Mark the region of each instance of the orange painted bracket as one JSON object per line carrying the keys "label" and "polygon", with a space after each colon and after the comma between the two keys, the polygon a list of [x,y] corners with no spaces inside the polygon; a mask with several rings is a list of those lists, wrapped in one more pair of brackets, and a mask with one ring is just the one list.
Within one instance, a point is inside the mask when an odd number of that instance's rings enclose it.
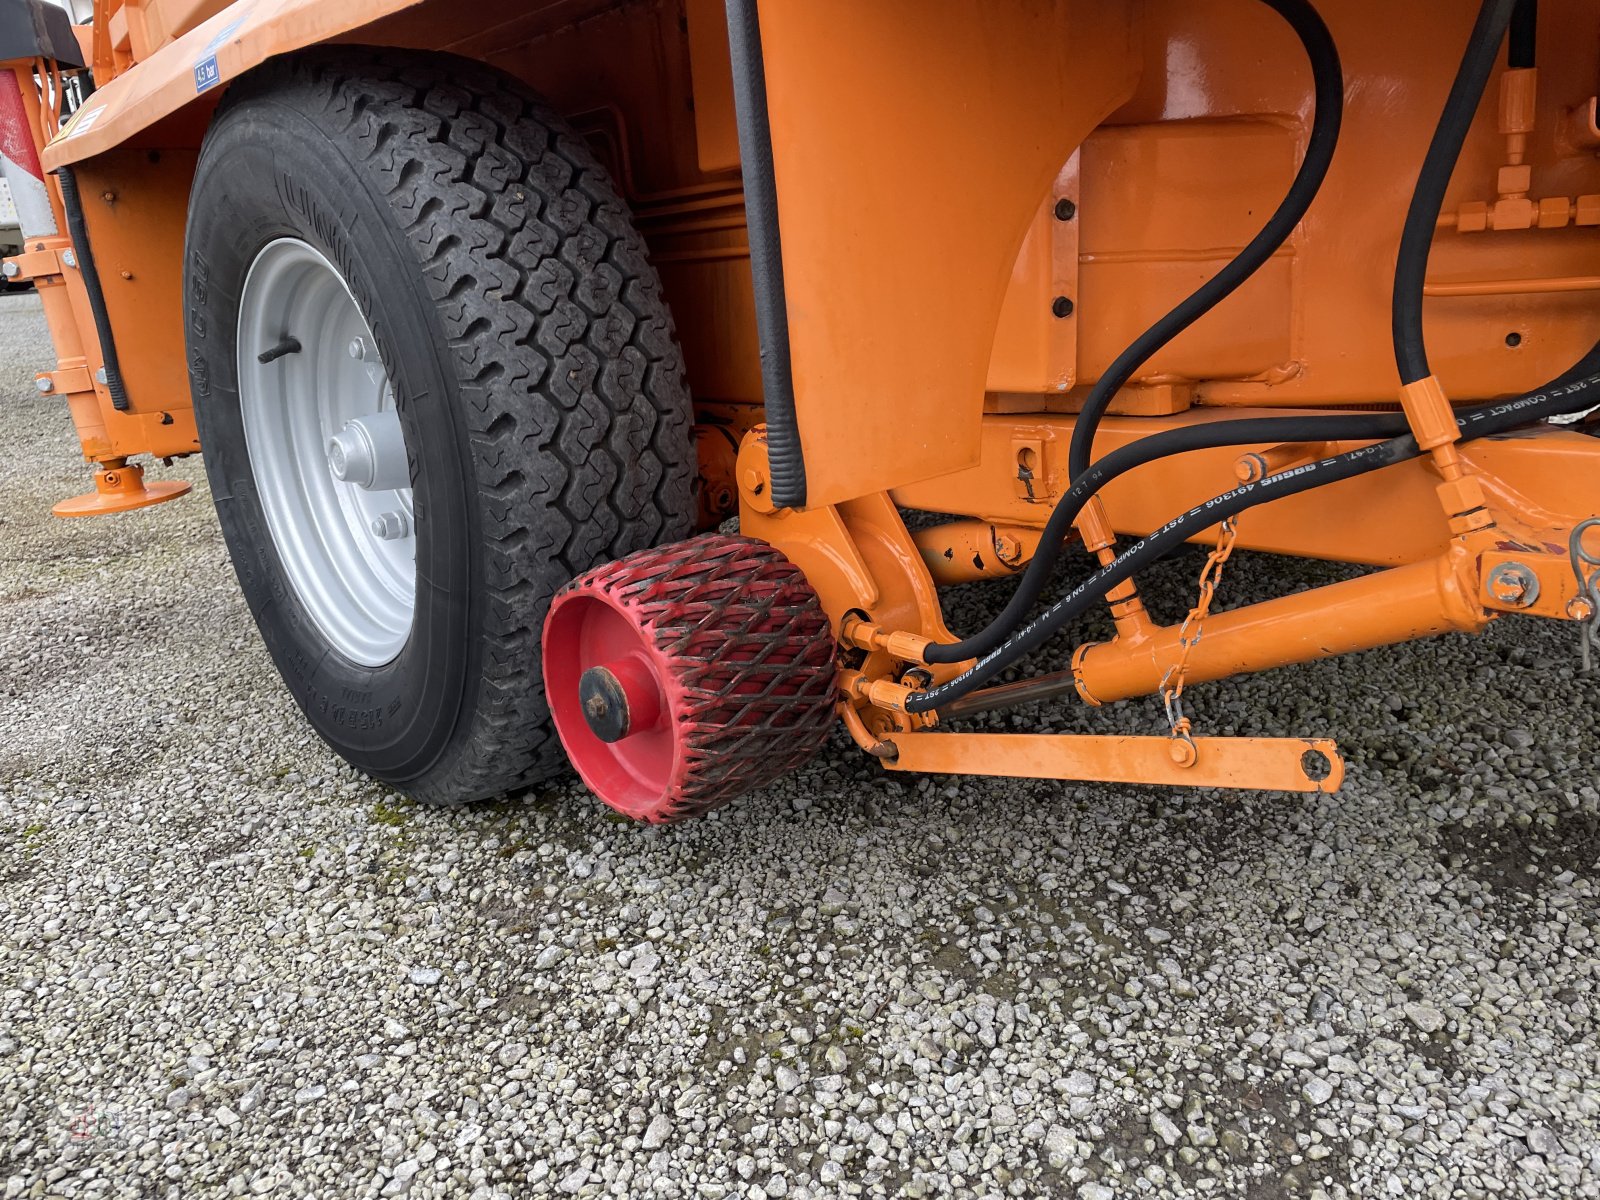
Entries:
{"label": "orange painted bracket", "polygon": [[1480,602],[1488,610],[1561,620],[1586,620],[1590,615],[1579,580],[1572,570],[1570,557],[1564,553],[1545,553],[1496,550],[1486,552],[1479,558]]}
{"label": "orange painted bracket", "polygon": [[1194,738],[1194,761],[1186,767],[1175,760],[1173,748],[1184,744],[1164,736],[943,733],[894,733],[886,739],[898,751],[896,758],[883,760],[885,768],[900,771],[1296,792],[1335,793],[1343,782],[1345,763],[1331,739]]}

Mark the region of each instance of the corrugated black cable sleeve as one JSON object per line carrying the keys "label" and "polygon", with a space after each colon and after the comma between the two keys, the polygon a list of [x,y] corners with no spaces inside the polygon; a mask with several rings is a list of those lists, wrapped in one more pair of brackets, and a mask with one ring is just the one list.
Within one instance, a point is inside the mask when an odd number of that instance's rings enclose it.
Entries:
{"label": "corrugated black cable sleeve", "polygon": [[68,228],[102,353],[106,387],[116,411],[126,411],[130,406],[121,374],[115,343],[104,294],[89,239],[79,191],[74,171],[69,167],[62,167],[57,172]]}
{"label": "corrugated black cable sleeve", "polygon": [[756,312],[773,502],[780,507],[803,507],[806,501],[806,475],[796,410],[775,174],[763,55],[756,0],[727,0],[726,6],[737,113],[737,125]]}

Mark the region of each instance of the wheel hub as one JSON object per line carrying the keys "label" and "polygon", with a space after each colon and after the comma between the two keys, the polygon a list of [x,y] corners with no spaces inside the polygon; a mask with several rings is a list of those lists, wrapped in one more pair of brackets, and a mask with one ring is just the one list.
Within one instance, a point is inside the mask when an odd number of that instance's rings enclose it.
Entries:
{"label": "wheel hub", "polygon": [[328,441],[327,454],[329,468],[335,479],[372,491],[397,491],[411,487],[404,437],[398,413],[390,408],[367,416],[353,419]]}
{"label": "wheel hub", "polygon": [[649,664],[639,657],[629,657],[586,669],[579,680],[579,700],[587,726],[601,741],[611,744],[655,728],[661,717],[663,702],[661,687]]}
{"label": "wheel hub", "polygon": [[298,600],[334,649],[360,666],[379,667],[395,659],[409,639],[416,606],[416,525],[405,435],[394,392],[374,349],[376,342],[342,275],[327,258],[303,240],[283,237],[264,246],[251,265],[241,292],[237,338],[240,409],[256,490],[273,543]]}

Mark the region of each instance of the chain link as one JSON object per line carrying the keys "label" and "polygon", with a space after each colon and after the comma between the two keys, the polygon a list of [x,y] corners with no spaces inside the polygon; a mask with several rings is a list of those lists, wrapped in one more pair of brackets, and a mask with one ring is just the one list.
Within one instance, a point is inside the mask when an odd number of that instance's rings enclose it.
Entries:
{"label": "chain link", "polygon": [[1192,743],[1192,722],[1184,710],[1182,698],[1190,653],[1202,636],[1204,622],[1208,615],[1222,577],[1222,570],[1234,550],[1237,537],[1237,519],[1230,517],[1221,524],[1217,541],[1199,575],[1197,601],[1184,620],[1179,630],[1179,653],[1177,659],[1162,677],[1160,691],[1172,737]]}
{"label": "chain link", "polygon": [[1580,646],[1583,674],[1592,673],[1594,650],[1600,646],[1600,556],[1589,553],[1582,544],[1585,533],[1592,529],[1600,529],[1600,518],[1590,518],[1575,527],[1570,537],[1569,548],[1572,568],[1577,578],[1579,596],[1589,604],[1590,612],[1580,631]]}

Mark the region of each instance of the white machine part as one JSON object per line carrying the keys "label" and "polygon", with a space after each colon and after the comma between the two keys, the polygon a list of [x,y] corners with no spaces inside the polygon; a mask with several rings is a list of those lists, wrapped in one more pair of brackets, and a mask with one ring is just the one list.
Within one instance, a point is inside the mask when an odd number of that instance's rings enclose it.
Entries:
{"label": "white machine part", "polygon": [[4,179],[0,179],[0,256],[10,255],[20,252],[22,240],[18,214],[9,185]]}

